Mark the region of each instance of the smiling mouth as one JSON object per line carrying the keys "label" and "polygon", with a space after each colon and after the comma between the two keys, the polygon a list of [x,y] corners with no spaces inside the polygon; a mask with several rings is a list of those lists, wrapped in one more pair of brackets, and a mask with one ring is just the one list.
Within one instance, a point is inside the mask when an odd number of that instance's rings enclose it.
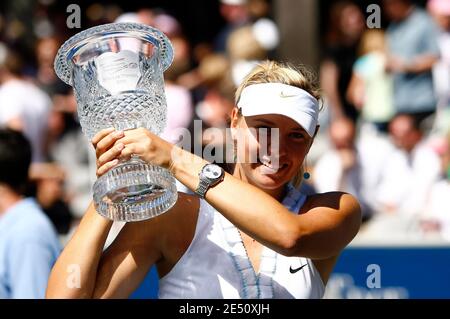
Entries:
{"label": "smiling mouth", "polygon": [[258,157],[258,162],[263,168],[263,173],[267,175],[270,174],[274,174],[279,172],[284,169],[289,165],[285,163],[281,165],[272,165],[270,162],[270,160],[264,159],[262,159]]}

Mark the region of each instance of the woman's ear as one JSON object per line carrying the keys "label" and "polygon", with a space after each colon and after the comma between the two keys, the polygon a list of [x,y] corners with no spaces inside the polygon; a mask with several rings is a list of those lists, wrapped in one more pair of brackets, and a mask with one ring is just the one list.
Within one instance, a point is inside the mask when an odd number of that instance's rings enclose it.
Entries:
{"label": "woman's ear", "polygon": [[235,138],[234,133],[235,135],[235,129],[237,128],[239,119],[239,109],[236,107],[234,107],[231,112],[230,128],[233,140]]}
{"label": "woman's ear", "polygon": [[239,117],[238,112],[239,114],[239,109],[237,107],[233,107],[233,108],[231,112],[231,118],[230,127],[233,128],[237,126],[238,121]]}

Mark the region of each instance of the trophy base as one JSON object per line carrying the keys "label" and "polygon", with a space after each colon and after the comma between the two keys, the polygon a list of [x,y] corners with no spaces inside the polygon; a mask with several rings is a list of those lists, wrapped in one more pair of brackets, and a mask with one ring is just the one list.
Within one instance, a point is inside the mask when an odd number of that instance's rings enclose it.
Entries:
{"label": "trophy base", "polygon": [[99,178],[98,178],[93,187],[95,208],[100,215],[112,220],[129,222],[146,220],[164,213],[170,209],[175,203],[178,197],[175,178],[168,170],[158,166],[150,165],[143,161],[137,158],[132,159],[118,165]]}

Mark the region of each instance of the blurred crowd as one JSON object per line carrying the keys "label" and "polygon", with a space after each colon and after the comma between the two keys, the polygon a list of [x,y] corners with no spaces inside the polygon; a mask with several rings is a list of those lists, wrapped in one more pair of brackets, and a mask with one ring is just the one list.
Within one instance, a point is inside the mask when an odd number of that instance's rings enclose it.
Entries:
{"label": "blurred crowd", "polygon": [[[367,28],[364,9],[355,2],[344,0],[334,2],[331,6],[322,43],[320,68],[317,72],[323,94],[323,109],[320,120],[321,128],[305,164],[311,177],[303,182],[303,191],[309,193],[339,190],[355,194],[361,203],[364,223],[360,235],[375,239],[413,236],[418,239],[432,236],[450,241],[450,0],[428,0],[426,7],[415,5],[411,0],[385,0],[380,2],[383,16],[387,21],[385,28],[371,29]],[[95,179],[95,155],[89,142],[82,132],[76,113],[77,105],[72,89],[59,80],[54,72],[53,62],[58,49],[67,37],[57,27],[58,19],[52,19],[52,11],[41,7],[32,51],[34,63],[30,64],[27,55],[17,48],[17,26],[11,25],[1,35],[0,60],[0,298],[12,292],[2,286],[2,263],[12,239],[17,233],[13,231],[14,223],[5,217],[32,204],[34,211],[42,210],[54,226],[62,245],[76,226],[92,199],[91,187]],[[179,142],[178,128],[194,129],[194,120],[202,120],[202,128],[226,128],[234,101],[234,91],[246,74],[261,60],[278,58],[277,49],[281,41],[295,41],[295,39],[282,39],[269,2],[265,0],[220,0],[218,6],[225,25],[210,43],[192,43],[177,18],[161,8],[144,8],[130,13],[117,6],[108,8],[96,3],[87,9],[91,25],[110,22],[138,22],[153,26],[163,31],[171,39],[175,55],[173,63],[164,76],[168,108],[168,123],[162,137],[173,143]],[[20,153],[16,131],[22,132],[30,144],[29,184],[18,176],[10,176],[15,164],[27,168],[26,155]],[[199,143],[222,145],[224,141],[204,133]],[[37,282],[35,287],[24,287],[23,295],[43,296]],[[12,206],[8,204],[23,195],[34,198],[35,202]],[[37,239],[55,251],[57,244],[49,234]],[[48,225],[41,221],[33,224],[37,232],[48,232]],[[54,258],[54,254],[46,253],[47,258]],[[0,26],[8,21],[1,18]]]}
{"label": "blurred crowd", "polygon": [[321,84],[330,116],[328,131],[328,149],[319,155],[313,169],[313,184],[319,192],[338,189],[350,192],[358,197],[363,208],[364,225],[359,235],[375,239],[412,238],[422,238],[437,235],[446,240],[450,239],[450,203],[448,197],[450,193],[449,147],[450,137],[450,2],[443,0],[429,0],[425,9],[408,0],[386,0],[381,2],[382,13],[387,18],[387,27],[383,29],[367,29],[362,11],[354,4],[346,1],[337,3],[331,8],[330,17],[332,27],[327,35],[320,73]]}

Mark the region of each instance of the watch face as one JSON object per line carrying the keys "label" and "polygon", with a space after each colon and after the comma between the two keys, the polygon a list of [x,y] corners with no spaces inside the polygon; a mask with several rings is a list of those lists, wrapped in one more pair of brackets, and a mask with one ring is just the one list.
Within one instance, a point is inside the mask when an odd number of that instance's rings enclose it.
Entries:
{"label": "watch face", "polygon": [[222,169],[219,166],[211,164],[206,166],[205,167],[203,172],[205,177],[211,179],[216,179],[220,177],[222,173]]}

